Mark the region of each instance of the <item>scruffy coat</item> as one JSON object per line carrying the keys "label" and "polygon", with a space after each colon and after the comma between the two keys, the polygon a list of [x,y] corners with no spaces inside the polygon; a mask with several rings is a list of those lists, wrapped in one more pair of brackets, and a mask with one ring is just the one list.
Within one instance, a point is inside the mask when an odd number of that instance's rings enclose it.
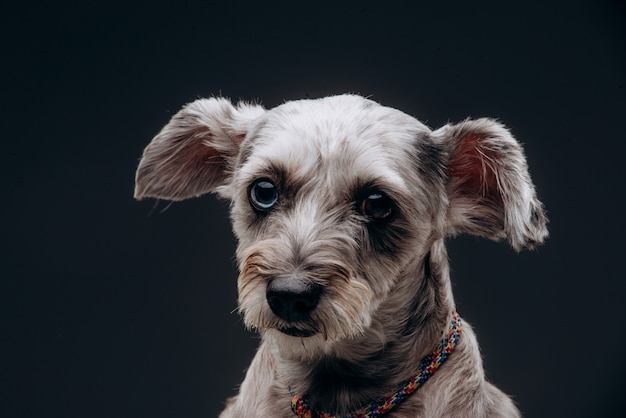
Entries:
{"label": "scruffy coat", "polygon": [[[414,373],[418,364],[446,336],[454,307],[444,239],[463,232],[508,242],[517,250],[534,247],[547,237],[546,218],[531,181],[522,148],[503,125],[491,119],[468,120],[433,131],[413,117],[355,95],[342,95],[320,99],[295,101],[267,110],[258,105],[234,104],[224,98],[200,99],[184,107],[147,146],[137,172],[135,196],[180,200],[214,192],[230,201],[233,229],[238,240],[237,259],[239,263],[239,308],[246,325],[261,332],[262,342],[236,397],[229,400],[221,417],[292,417],[290,392],[308,395],[313,409],[344,415],[384,396]],[[471,327],[465,322],[459,343],[445,364],[414,394],[390,412],[388,417],[515,417],[520,415],[510,398],[485,380],[478,344]],[[278,278],[324,289],[317,305],[308,318],[291,324],[273,313],[266,299],[268,283]],[[262,178],[276,188],[277,198],[270,209],[260,211],[251,204],[251,187]],[[384,196],[390,208],[384,219],[373,218],[362,202],[371,197]],[[293,335],[293,327],[303,334]]]}

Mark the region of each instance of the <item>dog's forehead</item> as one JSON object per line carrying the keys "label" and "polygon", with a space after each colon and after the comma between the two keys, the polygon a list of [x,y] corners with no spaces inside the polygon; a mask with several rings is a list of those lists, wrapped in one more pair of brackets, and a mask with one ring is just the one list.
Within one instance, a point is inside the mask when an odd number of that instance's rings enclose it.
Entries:
{"label": "dog's forehead", "polygon": [[245,162],[242,168],[251,175],[270,166],[280,166],[290,173],[302,176],[319,176],[333,172],[333,177],[350,176],[381,178],[407,190],[402,174],[412,162],[415,151],[415,141],[429,132],[428,128],[415,119],[398,110],[383,106],[359,96],[343,95],[314,100],[292,101],[268,111],[244,146]]}

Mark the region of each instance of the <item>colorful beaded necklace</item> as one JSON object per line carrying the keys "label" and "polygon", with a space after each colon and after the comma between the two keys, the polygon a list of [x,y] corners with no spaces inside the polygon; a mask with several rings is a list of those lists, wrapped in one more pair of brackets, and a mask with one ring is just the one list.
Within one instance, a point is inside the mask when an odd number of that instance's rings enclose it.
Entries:
{"label": "colorful beaded necklace", "polygon": [[372,418],[384,415],[406,399],[413,393],[443,364],[455,347],[459,339],[462,329],[461,319],[456,311],[454,311],[450,329],[447,336],[438,344],[433,352],[422,360],[417,373],[399,386],[394,393],[383,400],[372,404],[357,411],[347,415],[336,416],[331,414],[312,410],[309,406],[307,396],[293,395],[291,406],[292,411],[300,418]]}

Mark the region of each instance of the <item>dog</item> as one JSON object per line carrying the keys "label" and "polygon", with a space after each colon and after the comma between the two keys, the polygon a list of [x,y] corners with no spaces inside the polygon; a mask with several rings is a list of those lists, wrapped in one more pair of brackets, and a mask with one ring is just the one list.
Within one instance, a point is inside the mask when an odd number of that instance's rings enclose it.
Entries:
{"label": "dog", "polygon": [[532,249],[547,237],[547,217],[530,177],[522,147],[502,124],[489,118],[467,120],[433,130],[407,114],[354,94],[287,102],[268,111],[258,104],[240,103],[235,105],[225,98],[200,99],[183,107],[146,147],[136,173],[135,199],[149,197],[177,201],[213,192],[229,201],[233,229],[238,241],[238,308],[246,326],[261,333],[261,343],[236,396],[228,400],[221,418],[240,417],[517,417],[521,415],[511,399],[485,379],[479,348],[473,329],[456,314],[444,240],[461,232],[508,242],[515,250]]}

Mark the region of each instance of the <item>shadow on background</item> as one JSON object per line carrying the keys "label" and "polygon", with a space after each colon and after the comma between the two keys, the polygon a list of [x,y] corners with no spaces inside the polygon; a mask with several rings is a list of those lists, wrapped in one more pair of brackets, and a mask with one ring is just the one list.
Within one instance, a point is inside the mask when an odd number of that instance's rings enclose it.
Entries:
{"label": "shadow on background", "polygon": [[538,251],[516,254],[504,245],[464,236],[450,241],[452,275],[459,312],[476,328],[490,379],[513,397],[527,417],[567,417],[616,416],[626,365],[620,351],[624,344],[624,195],[625,35],[624,9],[612,2],[546,2],[540,5],[454,2],[409,7],[391,2],[348,2],[333,6],[261,3],[224,5],[154,2],[139,4],[22,4],[6,12],[3,27],[2,176],[3,181],[2,232],[2,417],[213,417],[220,411],[224,400],[234,394],[259,339],[245,330],[236,312],[236,275],[227,204],[210,196],[174,204],[132,200],[134,171],[144,146],[182,105],[199,97],[215,95],[259,101],[269,108],[291,99],[355,91],[414,115],[433,128],[469,117],[499,117],[525,145],[534,182],[549,212],[551,237]]}

